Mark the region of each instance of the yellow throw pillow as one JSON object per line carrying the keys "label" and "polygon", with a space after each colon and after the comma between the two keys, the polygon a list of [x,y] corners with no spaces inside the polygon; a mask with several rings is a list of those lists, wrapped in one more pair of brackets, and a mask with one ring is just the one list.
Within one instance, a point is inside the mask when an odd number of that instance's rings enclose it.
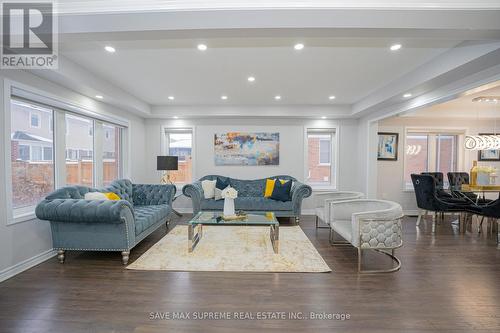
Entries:
{"label": "yellow throw pillow", "polygon": [[121,199],[118,195],[112,192],[107,192],[103,194],[110,200],[116,201]]}
{"label": "yellow throw pillow", "polygon": [[[264,197],[267,198],[271,197],[271,196],[273,192],[276,179],[266,179],[266,183]],[[281,183],[282,184],[286,183],[288,180],[279,179]]]}
{"label": "yellow throw pillow", "polygon": [[266,179],[266,183],[264,196],[265,198],[269,198],[272,194],[274,188],[275,180],[276,179]]}

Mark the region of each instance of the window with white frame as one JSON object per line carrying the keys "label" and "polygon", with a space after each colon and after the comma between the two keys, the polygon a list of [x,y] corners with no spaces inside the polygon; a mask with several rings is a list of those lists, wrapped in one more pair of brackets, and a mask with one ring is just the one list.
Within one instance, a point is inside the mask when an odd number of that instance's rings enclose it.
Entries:
{"label": "window with white frame", "polygon": [[103,185],[109,185],[114,179],[120,178],[121,174],[122,165],[121,164],[121,144],[122,140],[121,136],[122,132],[122,128],[118,126],[110,124],[104,123],[102,127],[105,133],[103,137],[102,147],[103,147],[102,151],[103,155],[102,158],[103,180]]}
{"label": "window with white frame", "polygon": [[[87,117],[85,111],[78,112],[74,111],[70,112],[66,110],[50,106],[15,95],[6,96],[11,99],[8,111],[8,122],[4,125],[11,138],[7,151],[8,164],[6,166],[11,177],[11,183],[7,185],[8,191],[9,221],[18,222],[32,218],[36,204],[56,188],[67,185],[74,185],[99,186],[107,185],[113,180],[122,177],[123,169],[122,144],[122,135],[126,127]],[[95,148],[97,144],[103,155],[95,156]],[[56,155],[58,151],[66,153],[61,160]],[[95,142],[95,137],[100,137],[103,141]],[[97,163],[102,163],[102,168],[96,168]],[[55,174],[55,170],[62,170],[60,175]],[[100,135],[96,136],[95,132],[99,131]],[[63,128],[67,129],[65,134]]]}
{"label": "window with white frame", "polygon": [[457,171],[459,167],[458,162],[459,161],[458,144],[460,137],[464,133],[449,131],[434,131],[413,129],[406,132],[404,170],[404,189],[413,189],[413,185],[411,179],[411,174],[419,174],[422,172],[443,172],[445,187],[448,186],[447,173]]}
{"label": "window with white frame", "polygon": [[66,126],[66,139],[65,137],[66,150],[70,152],[65,155],[71,157],[66,159],[66,185],[82,185],[92,187],[94,184],[94,139],[93,134],[94,120],[89,118],[67,113],[65,116]]}
{"label": "window with white frame", "polygon": [[39,126],[45,122],[48,126],[48,121],[42,122],[42,118],[48,120],[53,116],[53,109],[42,107],[36,104],[20,100],[12,99],[10,107],[10,131],[11,135],[10,146],[11,188],[11,205],[14,212],[21,215],[27,210],[31,209],[43,198],[55,189],[54,172],[54,161],[53,157],[54,137],[49,127]]}
{"label": "window with white frame", "polygon": [[328,188],[336,188],[335,179],[336,179],[335,150],[336,134],[334,129],[308,129],[306,137],[307,157],[307,173],[306,177],[307,183],[314,187],[319,188],[323,187]]}
{"label": "window with white frame", "polygon": [[171,156],[178,156],[178,170],[172,171],[168,171],[171,179],[176,184],[184,184],[192,182],[192,176],[193,160],[192,156],[193,140],[193,133],[192,129],[169,129],[165,129],[166,150],[164,154]]}

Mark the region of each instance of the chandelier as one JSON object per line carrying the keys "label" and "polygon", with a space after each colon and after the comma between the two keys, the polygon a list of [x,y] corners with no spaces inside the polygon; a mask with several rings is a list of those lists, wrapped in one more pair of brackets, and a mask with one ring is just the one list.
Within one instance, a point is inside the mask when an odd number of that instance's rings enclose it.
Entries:
{"label": "chandelier", "polygon": [[[500,150],[500,134],[496,130],[496,118],[495,120],[495,129],[494,134],[468,135],[465,137],[464,144],[465,149],[470,150]],[[473,99],[472,102],[489,103],[496,104],[500,102],[500,96],[481,96]]]}

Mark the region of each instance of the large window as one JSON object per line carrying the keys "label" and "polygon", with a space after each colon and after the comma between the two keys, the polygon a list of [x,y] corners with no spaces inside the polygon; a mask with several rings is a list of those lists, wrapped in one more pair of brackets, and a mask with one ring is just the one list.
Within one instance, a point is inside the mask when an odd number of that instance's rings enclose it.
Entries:
{"label": "large window", "polygon": [[6,111],[7,122],[5,126],[7,133],[10,133],[10,145],[6,146],[7,171],[11,178],[11,183],[7,185],[8,222],[13,223],[24,221],[33,218],[36,205],[48,194],[57,188],[67,185],[79,185],[95,187],[107,186],[111,181],[122,177],[124,168],[122,148],[122,140],[128,142],[126,123],[121,120],[108,117],[93,116],[91,112],[57,101],[11,86],[10,106]]}
{"label": "large window", "polygon": [[172,156],[178,156],[178,171],[169,171],[170,179],[177,184],[183,184],[192,182],[192,147],[193,135],[191,129],[167,129],[165,132],[167,149],[166,154]]}
{"label": "large window", "polygon": [[109,124],[103,124],[102,128],[103,130],[102,140],[103,154],[102,158],[103,168],[103,185],[109,185],[112,181],[121,177],[121,131],[121,127]]}
{"label": "large window", "polygon": [[66,126],[66,185],[76,185],[93,186],[94,182],[94,162],[93,155],[94,147],[93,132],[94,120],[70,114],[65,114]]}
{"label": "large window", "polygon": [[307,173],[306,177],[308,183],[315,187],[322,187],[335,188],[335,162],[334,158],[335,134],[335,130],[308,129],[307,134]]}
{"label": "large window", "polygon": [[32,209],[43,198],[49,193],[54,190],[54,166],[53,151],[54,147],[53,134],[50,130],[49,122],[52,120],[53,110],[36,104],[20,100],[11,99],[11,145],[10,145],[12,184],[12,208],[18,215],[23,213],[25,209]]}
{"label": "large window", "polygon": [[457,171],[458,167],[458,156],[457,147],[458,139],[460,134],[441,132],[419,131],[408,131],[406,134],[406,140],[404,168],[404,187],[411,190],[413,186],[411,179],[411,174],[418,174],[422,172],[443,172],[445,185],[447,187],[447,173]]}

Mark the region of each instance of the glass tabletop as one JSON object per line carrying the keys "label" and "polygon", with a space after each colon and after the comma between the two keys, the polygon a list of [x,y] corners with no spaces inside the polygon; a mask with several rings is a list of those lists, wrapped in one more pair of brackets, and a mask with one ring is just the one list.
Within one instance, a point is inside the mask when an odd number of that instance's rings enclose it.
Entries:
{"label": "glass tabletop", "polygon": [[221,217],[223,212],[199,212],[188,222],[189,224],[218,225],[280,225],[276,218],[275,214],[272,212],[247,214],[245,220],[223,220]]}

